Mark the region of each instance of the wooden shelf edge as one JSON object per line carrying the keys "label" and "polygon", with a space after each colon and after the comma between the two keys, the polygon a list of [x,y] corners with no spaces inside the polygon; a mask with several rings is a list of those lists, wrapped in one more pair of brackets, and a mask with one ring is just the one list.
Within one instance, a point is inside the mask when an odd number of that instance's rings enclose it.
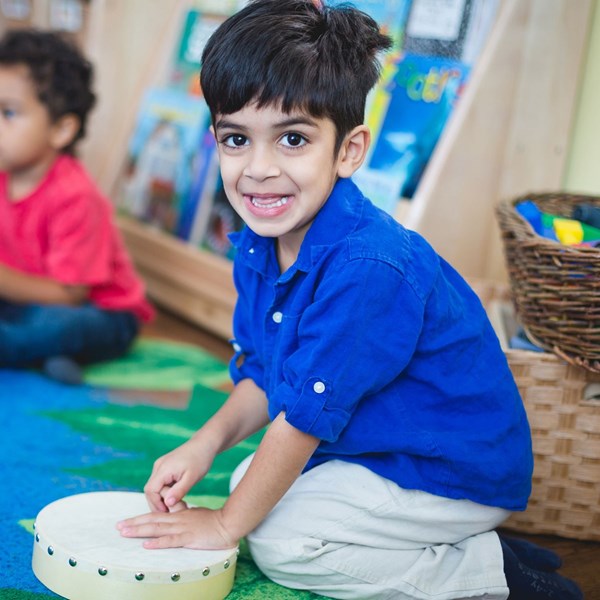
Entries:
{"label": "wooden shelf edge", "polygon": [[232,317],[237,295],[233,283],[231,261],[192,246],[159,230],[125,216],[118,216],[116,220],[126,245],[138,271],[146,283],[148,294],[153,301],[224,339],[230,339],[232,335]]}

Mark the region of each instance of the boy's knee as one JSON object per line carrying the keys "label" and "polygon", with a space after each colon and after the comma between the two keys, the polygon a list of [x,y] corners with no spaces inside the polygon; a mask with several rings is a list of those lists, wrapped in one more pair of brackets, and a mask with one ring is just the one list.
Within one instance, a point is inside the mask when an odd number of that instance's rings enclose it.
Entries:
{"label": "boy's knee", "polygon": [[312,540],[308,538],[303,540],[286,537],[283,531],[281,539],[265,538],[255,531],[249,534],[246,539],[253,559],[259,568],[267,577],[283,585],[293,586],[293,582],[300,577],[309,575],[311,571],[310,563],[319,556],[323,549],[320,540]]}

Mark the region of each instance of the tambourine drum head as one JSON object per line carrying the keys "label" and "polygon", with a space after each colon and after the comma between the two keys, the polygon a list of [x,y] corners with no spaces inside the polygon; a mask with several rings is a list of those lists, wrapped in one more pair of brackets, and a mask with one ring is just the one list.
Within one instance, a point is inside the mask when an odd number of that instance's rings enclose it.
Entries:
{"label": "tambourine drum head", "polygon": [[233,585],[238,548],[214,551],[204,551],[184,549],[148,550],[143,548],[141,539],[123,538],[116,528],[116,523],[123,519],[149,512],[144,494],[131,492],[94,492],[67,497],[52,503],[43,508],[36,518],[32,565],[36,577],[52,591],[71,600],[222,600],[230,591]]}

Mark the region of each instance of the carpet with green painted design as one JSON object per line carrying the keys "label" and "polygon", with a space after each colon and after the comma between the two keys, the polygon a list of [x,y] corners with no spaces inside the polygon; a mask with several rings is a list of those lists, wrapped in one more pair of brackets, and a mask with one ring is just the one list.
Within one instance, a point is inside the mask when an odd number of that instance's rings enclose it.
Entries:
{"label": "carpet with green painted design", "polygon": [[[217,359],[191,346],[155,341],[141,341],[125,359],[90,369],[86,373],[87,385],[74,387],[55,383],[34,372],[0,370],[0,417],[4,426],[3,479],[6,486],[0,504],[0,525],[5,546],[0,556],[0,598],[7,600],[47,600],[54,597],[34,576],[30,567],[33,542],[33,522],[37,513],[48,503],[69,495],[91,491],[124,490],[141,491],[155,459],[183,442],[217,410],[227,396],[221,389],[227,378],[226,367]],[[219,507],[226,499],[230,474],[237,464],[257,447],[261,437],[260,433],[218,456],[209,475],[190,491],[189,501],[209,507]],[[285,589],[271,582],[259,572],[242,543],[234,587],[227,600],[300,599],[317,598],[313,594]],[[183,410],[119,401],[114,389],[192,391],[189,406]]]}

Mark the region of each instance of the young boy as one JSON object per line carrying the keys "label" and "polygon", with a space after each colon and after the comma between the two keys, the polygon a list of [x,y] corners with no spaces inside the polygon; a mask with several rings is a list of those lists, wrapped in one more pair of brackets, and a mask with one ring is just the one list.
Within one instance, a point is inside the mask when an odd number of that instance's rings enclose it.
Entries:
{"label": "young boy", "polygon": [[0,367],[42,366],[48,375],[67,383],[77,383],[81,378],[79,364],[109,359],[124,354],[139,331],[139,324],[152,318],[153,310],[145,298],[142,282],[136,274],[113,221],[111,205],[102,195],[81,164],[73,155],[76,144],[84,135],[88,114],[96,99],[91,89],[92,67],[77,48],[53,33],[30,30],[16,30],[7,33],[0,43]]}
{"label": "young boy", "polygon": [[[525,509],[530,490],[532,459],[530,434],[524,409],[506,361],[479,300],[461,278],[418,234],[408,231],[365,199],[349,178],[362,164],[370,139],[363,122],[366,96],[378,77],[377,53],[390,45],[373,20],[352,8],[328,8],[309,0],[256,0],[225,22],[210,39],[204,51],[201,84],[212,115],[227,199],[248,225],[235,239],[234,277],[239,295],[234,318],[235,354],[230,367],[236,387],[224,406],[186,444],[157,460],[145,490],[152,512],[117,524],[124,537],[149,537],[144,547],[226,548],[246,535],[253,558],[266,575],[283,585],[337,598],[500,599],[581,598],[576,585],[555,573],[561,561],[555,554],[524,542],[501,540],[494,530],[512,511]],[[207,474],[215,456],[271,421],[256,454],[233,474],[231,495],[222,509],[186,508],[181,501],[190,488]]]}

